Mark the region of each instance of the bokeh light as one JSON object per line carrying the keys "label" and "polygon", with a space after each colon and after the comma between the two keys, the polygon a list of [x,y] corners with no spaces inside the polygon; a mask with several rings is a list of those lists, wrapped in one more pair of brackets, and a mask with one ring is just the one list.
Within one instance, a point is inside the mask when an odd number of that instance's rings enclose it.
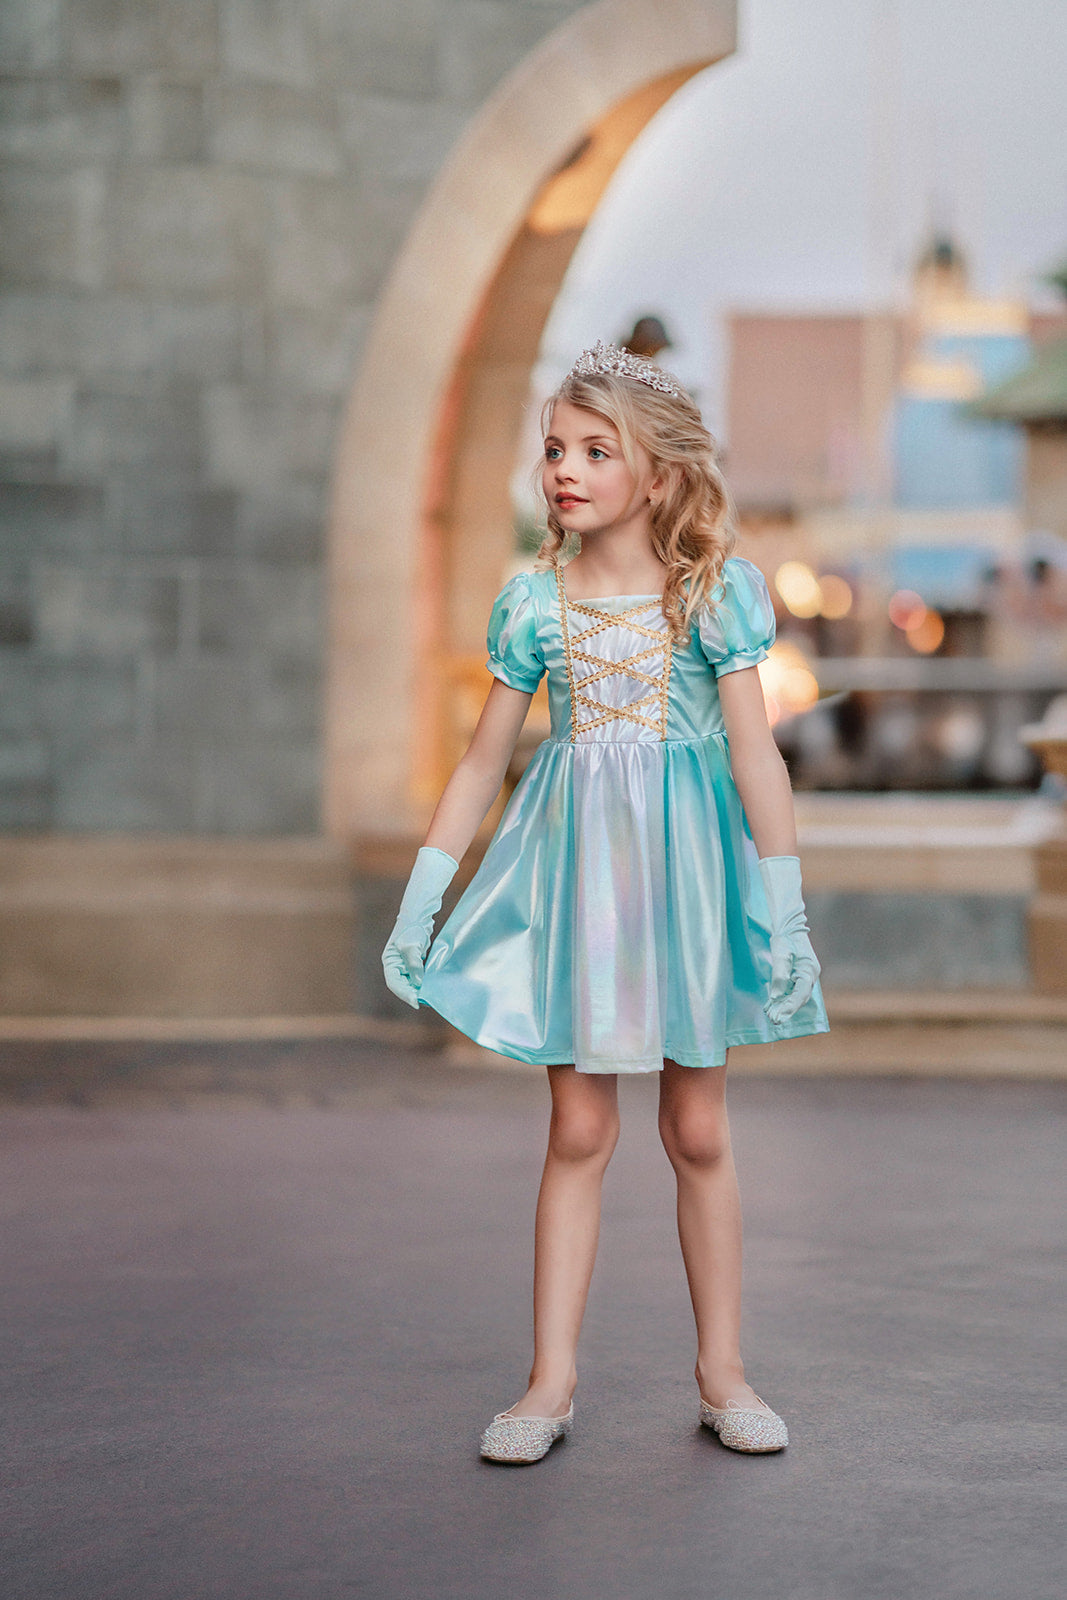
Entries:
{"label": "bokeh light", "polygon": [[905,636],[910,647],[921,654],[931,654],[939,648],[945,636],[945,625],[943,619],[938,612],[924,607],[922,617],[906,629]]}
{"label": "bokeh light", "polygon": [[768,719],[772,727],[787,718],[807,710],[816,703],[819,693],[818,682],[802,651],[790,641],[778,641],[772,648],[766,660],[758,666]]}
{"label": "bokeh light", "polygon": [[834,574],[826,574],[818,579],[821,595],[821,615],[828,620],[838,620],[848,615],[853,605],[853,592],[846,580]]}
{"label": "bokeh light", "polygon": [[819,580],[810,566],[801,561],[791,560],[780,565],[775,575],[775,587],[787,609],[796,617],[805,619],[817,616],[822,608],[823,595]]}
{"label": "bokeh light", "polygon": [[888,613],[891,621],[896,627],[905,632],[920,625],[925,617],[927,608],[920,595],[913,590],[901,589],[894,593],[888,604]]}

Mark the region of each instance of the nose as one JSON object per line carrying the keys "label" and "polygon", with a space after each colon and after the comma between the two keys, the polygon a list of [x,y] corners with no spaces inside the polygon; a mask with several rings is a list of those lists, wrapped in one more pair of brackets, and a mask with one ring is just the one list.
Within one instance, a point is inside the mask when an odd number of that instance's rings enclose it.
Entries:
{"label": "nose", "polygon": [[568,454],[564,454],[554,463],[555,471],[555,478],[558,483],[566,481],[574,481],[575,473],[571,463],[571,459]]}

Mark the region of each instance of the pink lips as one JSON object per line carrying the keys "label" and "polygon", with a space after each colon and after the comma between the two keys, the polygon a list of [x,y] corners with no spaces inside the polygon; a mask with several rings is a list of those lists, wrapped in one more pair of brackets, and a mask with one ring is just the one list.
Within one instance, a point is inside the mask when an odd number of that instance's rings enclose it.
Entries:
{"label": "pink lips", "polygon": [[555,498],[558,506],[562,509],[567,509],[577,505],[587,503],[583,498],[569,495],[557,495]]}

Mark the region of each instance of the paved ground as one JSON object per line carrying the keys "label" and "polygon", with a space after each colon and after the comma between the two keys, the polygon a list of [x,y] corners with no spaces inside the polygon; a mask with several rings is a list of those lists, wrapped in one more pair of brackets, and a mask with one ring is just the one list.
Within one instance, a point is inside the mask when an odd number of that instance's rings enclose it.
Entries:
{"label": "paved ground", "polygon": [[[22,1060],[17,1078],[29,1103],[0,1110],[2,1166],[4,1521],[0,1590],[6,1600],[331,1600],[356,1595],[391,1600],[941,1600],[1061,1600],[1064,1589],[1059,1255],[1067,1184],[1060,1138],[1067,1086],[1022,1083],[748,1078],[732,1084],[732,1116],[747,1211],[747,1362],[760,1392],[787,1415],[793,1442],[781,1457],[737,1456],[695,1425],[691,1327],[673,1229],[670,1174],[654,1136],[654,1083],[625,1084],[623,1139],[609,1175],[603,1246],[587,1321],[574,1436],[535,1468],[494,1468],[476,1458],[478,1428],[520,1392],[528,1355],[529,1239],[547,1096],[539,1077],[454,1069],[361,1044],[110,1048],[88,1107],[63,1102],[63,1052]],[[254,1081],[258,1064],[268,1097],[230,1092]],[[164,1098],[133,1095],[154,1074]]]}

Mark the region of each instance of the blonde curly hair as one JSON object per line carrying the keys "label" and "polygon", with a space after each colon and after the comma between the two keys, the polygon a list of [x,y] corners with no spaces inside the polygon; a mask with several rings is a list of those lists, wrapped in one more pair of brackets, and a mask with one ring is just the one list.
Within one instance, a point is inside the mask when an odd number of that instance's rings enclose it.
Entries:
{"label": "blonde curly hair", "polygon": [[[633,472],[637,470],[636,447],[643,447],[665,485],[663,498],[650,509],[652,550],[667,569],[661,605],[674,645],[687,646],[691,620],[704,604],[710,604],[723,564],[736,542],[736,516],[731,496],[717,462],[717,447],[690,396],[665,394],[639,381],[614,374],[597,373],[585,376],[569,375],[543,405],[541,418],[543,434],[549,431],[553,409],[561,400],[602,417],[617,429],[624,458]],[[548,502],[546,535],[537,554],[538,562],[556,569],[569,536]]]}

